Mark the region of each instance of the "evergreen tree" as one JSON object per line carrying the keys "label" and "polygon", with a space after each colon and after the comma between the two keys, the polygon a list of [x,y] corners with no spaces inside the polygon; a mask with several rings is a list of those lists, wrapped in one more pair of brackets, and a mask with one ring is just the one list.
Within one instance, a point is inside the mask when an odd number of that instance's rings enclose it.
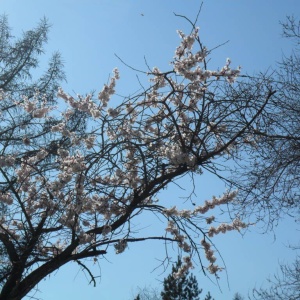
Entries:
{"label": "evergreen tree", "polygon": [[31,98],[37,90],[41,93],[46,95],[48,101],[54,103],[56,96],[58,87],[61,81],[65,79],[65,75],[62,69],[63,65],[59,52],[54,53],[50,59],[48,67],[42,75],[38,77],[33,75],[35,70],[39,67],[39,56],[44,53],[43,48],[48,39],[49,25],[46,19],[42,19],[36,28],[24,32],[21,38],[17,39],[12,35],[8,20],[6,15],[0,15],[0,89],[6,92],[9,92],[15,96],[26,96]]}
{"label": "evergreen tree", "polygon": [[[58,88],[65,79],[62,60],[58,51],[51,56],[45,71],[36,71],[39,67],[39,59],[44,52],[44,46],[47,42],[49,29],[50,27],[46,19],[42,19],[36,27],[28,31],[24,31],[21,37],[17,38],[13,35],[6,15],[0,15],[0,120],[1,124],[0,133],[0,147],[1,151],[0,155],[2,159],[6,152],[13,154],[17,148],[19,151],[19,155],[15,157],[16,164],[21,164],[22,159],[34,156],[41,147],[48,150],[50,157],[44,161],[45,169],[49,163],[49,159],[53,160],[54,155],[50,156],[53,151],[55,143],[67,146],[67,138],[52,142],[48,142],[49,137],[53,135],[51,131],[51,127],[60,122],[59,117],[45,120],[41,127],[36,126],[36,120],[32,114],[26,114],[21,110],[16,102],[36,101],[37,107],[43,107],[43,100],[52,105],[57,104],[57,94]],[[3,235],[6,230],[1,226],[2,239],[0,245],[0,289],[3,285],[7,277],[11,274],[9,256],[7,248],[3,242]],[[76,132],[83,129],[85,124],[85,119],[80,116],[80,112],[76,112],[70,119],[68,125],[71,130]],[[7,182],[3,182],[5,177],[3,169],[3,162],[1,162],[1,181],[0,195],[4,194],[8,192],[13,184],[16,184],[15,179]],[[4,202],[0,200],[0,218],[2,222],[8,215],[8,205]],[[37,97],[38,93],[42,97]],[[13,140],[13,145],[9,142]]]}
{"label": "evergreen tree", "polygon": [[[38,90],[50,103],[55,103],[55,99],[58,87],[61,81],[65,79],[65,75],[62,69],[63,65],[59,53],[55,53],[51,58],[47,70],[38,78],[33,79],[32,73],[38,68],[39,64],[38,58],[43,52],[43,47],[47,40],[49,25],[45,19],[41,20],[38,26],[34,29],[24,32],[22,37],[17,39],[12,35],[7,16],[5,15],[0,15],[0,92],[9,93],[12,99],[20,99],[21,96],[26,96],[29,100]],[[29,117],[22,115],[16,116],[17,106],[10,101],[1,98],[0,108],[1,114],[0,118],[1,124],[0,134],[1,156],[7,147],[7,140],[12,139],[16,141],[15,147],[19,147],[24,141],[24,135],[22,136],[20,128],[30,122]],[[3,244],[0,244],[0,258],[1,262],[0,273],[0,287],[2,283],[2,280],[6,275],[9,263],[6,260],[7,252]],[[7,207],[5,203],[0,202],[0,219],[7,214]],[[13,123],[10,123],[10,128],[6,127],[2,121],[7,119],[7,115],[14,115]],[[35,132],[35,127],[33,126],[27,130],[26,135],[31,136],[31,135],[40,136],[42,132]],[[8,188],[1,185],[1,192],[5,193]],[[46,132],[47,130],[46,125],[41,131]]]}
{"label": "evergreen tree", "polygon": [[172,266],[172,273],[168,277],[164,279],[163,288],[161,295],[163,300],[200,300],[199,296],[203,290],[198,288],[198,283],[196,277],[192,274],[186,273],[184,277],[176,278],[172,275],[178,271],[182,264],[180,259],[178,259],[177,263]]}

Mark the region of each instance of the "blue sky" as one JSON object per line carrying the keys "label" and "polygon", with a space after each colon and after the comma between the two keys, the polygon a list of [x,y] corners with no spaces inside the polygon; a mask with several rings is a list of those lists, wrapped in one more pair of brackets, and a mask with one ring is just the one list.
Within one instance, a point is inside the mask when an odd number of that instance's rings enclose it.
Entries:
{"label": "blue sky", "polygon": [[[138,87],[136,73],[127,68],[116,58],[115,53],[128,64],[138,69],[145,70],[144,56],[150,66],[156,66],[165,71],[170,68],[169,64],[179,40],[175,30],[180,29],[189,33],[190,28],[185,20],[174,16],[173,12],[186,16],[193,20],[202,1],[184,0],[45,0],[0,0],[0,12],[7,14],[15,36],[35,26],[40,18],[46,16],[53,25],[49,35],[50,39],[46,48],[46,55],[50,55],[53,51],[59,50],[63,56],[68,82],[62,86],[70,93],[84,93],[102,88],[113,68],[119,67],[121,78],[116,91],[124,95],[134,92]],[[243,73],[263,72],[274,66],[284,53],[289,53],[291,44],[282,38],[279,22],[284,20],[287,15],[300,15],[300,0],[211,0],[204,3],[198,23],[202,42],[210,49],[228,41],[224,46],[215,49],[211,57],[211,68],[222,67],[227,57],[231,58],[233,66],[241,65]],[[35,296],[45,300],[64,299],[132,300],[137,287],[151,286],[158,287],[168,272],[164,273],[162,268],[153,271],[164,257],[164,245],[151,242],[131,245],[125,253],[120,255],[110,254],[104,259],[99,260],[99,265],[91,266],[94,272],[101,275],[96,288],[88,285],[88,280],[79,270],[75,263],[62,268],[41,283]],[[286,246],[298,242],[299,233],[293,220],[286,219],[281,221],[275,233],[261,234],[262,230],[258,226],[252,228],[243,236],[237,233],[231,233],[215,238],[214,240],[226,263],[228,270],[228,283],[226,274],[221,275],[220,288],[215,285],[195,267],[194,273],[205,293],[209,290],[216,300],[223,299],[232,299],[234,293],[239,292],[245,296],[254,286],[259,287],[269,275],[278,271],[278,262],[290,262],[296,254]],[[197,179],[197,193],[199,204],[203,200],[222,193],[224,189],[223,185],[210,177]],[[170,187],[164,194],[172,203],[176,202],[180,192],[174,187]],[[140,223],[138,227],[157,226],[148,221],[149,224]],[[40,65],[45,66],[47,61],[42,61]]]}

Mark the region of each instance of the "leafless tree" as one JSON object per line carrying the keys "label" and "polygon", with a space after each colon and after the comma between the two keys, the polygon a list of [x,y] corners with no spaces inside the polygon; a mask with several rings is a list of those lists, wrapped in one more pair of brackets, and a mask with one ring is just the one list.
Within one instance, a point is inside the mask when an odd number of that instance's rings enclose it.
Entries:
{"label": "leafless tree", "polygon": [[279,274],[275,275],[273,279],[269,279],[269,288],[265,289],[263,288],[255,289],[253,295],[253,299],[258,300],[300,300],[300,258],[299,255],[291,265],[281,265],[280,268]]}
{"label": "leafless tree", "polygon": [[[239,203],[242,212],[248,215],[255,216],[271,227],[283,216],[290,215],[299,221],[300,203],[300,195],[299,190],[300,180],[300,79],[299,32],[300,26],[294,18],[289,17],[286,22],[282,24],[284,37],[295,40],[295,49],[291,55],[283,57],[282,61],[271,75],[262,75],[257,78],[253,78],[249,91],[244,97],[249,97],[256,88],[258,82],[265,82],[267,86],[272,86],[277,92],[270,100],[263,113],[253,122],[251,130],[254,137],[249,143],[249,147],[245,147],[245,152],[237,170],[236,176],[232,176],[232,182],[240,184]],[[232,92],[236,93],[236,89]]]}

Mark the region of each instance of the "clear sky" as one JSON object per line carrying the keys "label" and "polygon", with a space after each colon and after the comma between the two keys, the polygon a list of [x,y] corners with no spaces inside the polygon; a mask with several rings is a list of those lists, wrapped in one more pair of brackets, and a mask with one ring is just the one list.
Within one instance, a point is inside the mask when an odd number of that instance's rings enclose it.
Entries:
{"label": "clear sky", "polygon": [[[145,70],[144,56],[150,66],[158,66],[163,72],[170,68],[169,64],[179,40],[175,30],[180,29],[189,33],[189,27],[186,21],[174,16],[173,12],[186,16],[193,20],[199,8],[201,1],[191,0],[8,0],[0,0],[0,12],[7,14],[15,36],[35,26],[40,18],[46,16],[52,25],[49,42],[45,50],[47,56],[58,49],[63,55],[68,82],[63,86],[69,93],[84,93],[100,89],[114,67],[119,67],[121,76],[117,89],[118,93],[125,95],[138,89],[138,83],[134,72],[124,66],[114,54],[118,55],[127,63],[135,68]],[[214,51],[211,57],[211,68],[222,67],[227,57],[231,58],[233,66],[241,65],[244,73],[263,72],[280,60],[284,52],[289,53],[291,44],[282,39],[279,21],[283,21],[287,15],[300,16],[300,0],[208,0],[204,3],[198,23],[202,42],[210,49],[228,41],[228,43]],[[75,263],[69,264],[39,284],[39,290],[35,296],[47,300],[61,299],[126,300],[132,299],[138,287],[151,286],[158,287],[169,270],[164,273],[162,268],[155,269],[164,257],[164,245],[151,242],[131,245],[127,251],[120,255],[110,254],[91,269],[100,276],[96,289],[90,285]],[[290,262],[296,254],[286,246],[297,243],[300,237],[293,220],[283,219],[274,233],[262,234],[259,226],[252,228],[243,236],[237,233],[229,233],[214,240],[228,268],[228,281],[225,273],[221,275],[220,288],[215,285],[196,268],[194,272],[204,293],[210,291],[215,300],[230,300],[236,291],[246,296],[252,288],[261,286],[269,275],[278,271],[278,262]],[[197,194],[199,201],[223,193],[223,185],[210,177],[197,179]],[[180,192],[174,187],[170,187],[163,196],[170,199],[170,206],[175,204]],[[153,226],[155,230],[157,224],[143,224],[141,219],[139,227]]]}

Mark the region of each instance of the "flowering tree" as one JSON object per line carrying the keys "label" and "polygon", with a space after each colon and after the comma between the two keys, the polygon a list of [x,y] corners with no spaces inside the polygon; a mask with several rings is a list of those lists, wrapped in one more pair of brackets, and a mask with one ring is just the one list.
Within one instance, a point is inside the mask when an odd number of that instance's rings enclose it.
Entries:
{"label": "flowering tree", "polygon": [[[274,93],[272,89],[264,90],[258,84],[256,92],[245,100],[239,93],[233,94],[233,83],[240,73],[240,69],[231,69],[229,58],[220,70],[212,71],[208,69],[206,59],[210,51],[203,47],[198,36],[198,29],[194,27],[189,36],[178,30],[181,41],[175,52],[171,70],[164,72],[156,68],[146,74],[152,84],[141,93],[122,99],[118,105],[109,104],[114,95],[119,72],[115,69],[109,83],[99,92],[97,100],[91,95],[73,97],[60,88],[57,96],[62,103],[56,107],[38,90],[31,99],[26,95],[19,97],[2,89],[0,102],[5,104],[2,109],[1,124],[2,131],[14,132],[1,141],[1,202],[5,205],[7,212],[1,219],[0,230],[0,241],[5,250],[5,263],[8,267],[0,279],[2,288],[0,299],[21,299],[49,274],[71,261],[76,261],[95,279],[83,260],[104,255],[113,248],[118,255],[126,250],[128,243],[150,240],[159,240],[177,245],[186,255],[175,277],[183,276],[192,266],[192,257],[198,258],[204,271],[216,274],[222,269],[217,263],[211,238],[217,234],[232,230],[239,230],[247,225],[237,218],[213,227],[215,217],[210,213],[215,207],[228,204],[235,200],[237,190],[228,190],[220,197],[215,197],[193,208],[177,209],[174,200],[164,207],[159,198],[159,192],[179,177],[200,174],[205,170],[222,177],[219,168],[220,164],[239,155],[239,151],[251,138],[253,124],[262,113]],[[130,227],[132,220],[148,210],[166,222],[164,236],[157,232],[148,237],[136,232]],[[79,115],[87,122],[78,127]],[[203,249],[207,262],[202,261],[201,249]],[[15,135],[20,138],[16,142]]]}

